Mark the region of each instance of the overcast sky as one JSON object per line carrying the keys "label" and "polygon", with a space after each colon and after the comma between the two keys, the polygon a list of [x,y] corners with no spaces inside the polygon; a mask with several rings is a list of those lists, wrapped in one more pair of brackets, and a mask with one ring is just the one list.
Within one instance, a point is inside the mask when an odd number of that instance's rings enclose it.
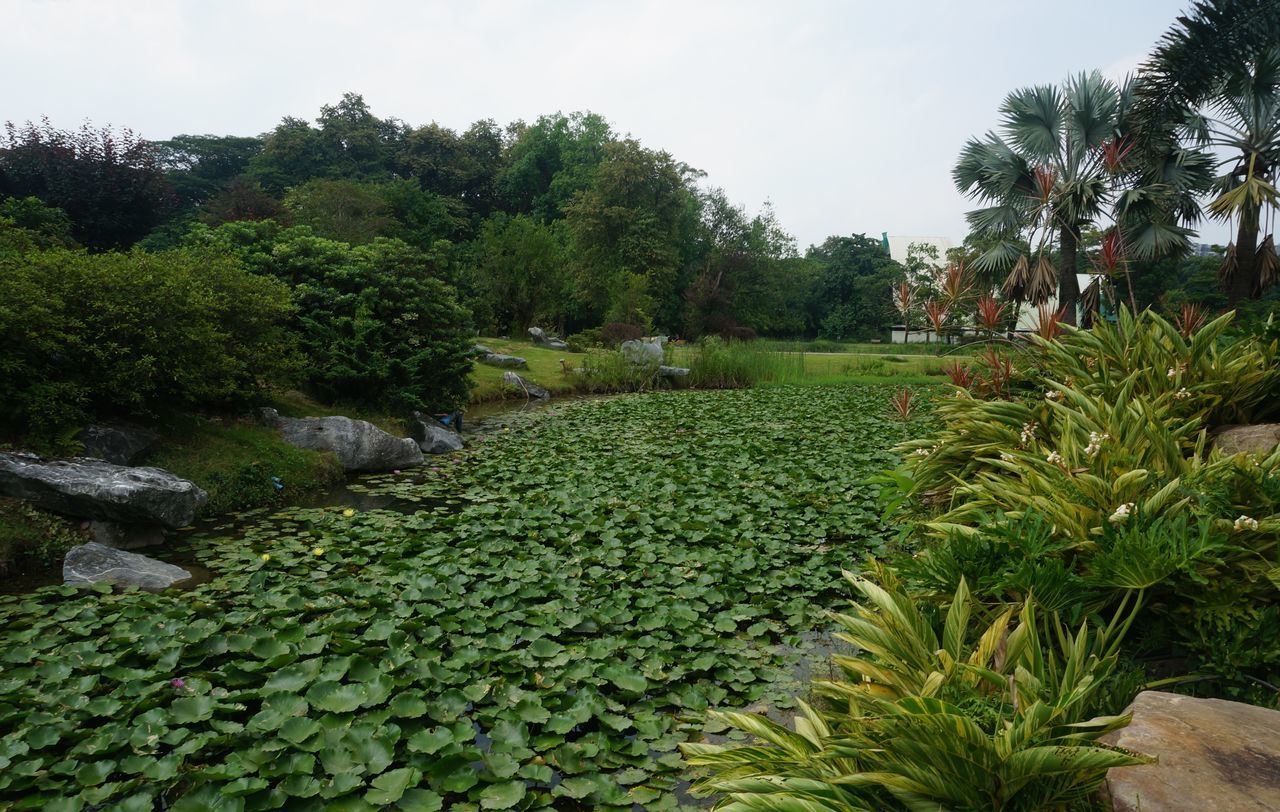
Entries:
{"label": "overcast sky", "polygon": [[[833,234],[860,232],[964,238],[967,203],[952,187],[949,171],[965,138],[994,127],[1001,98],[1017,86],[1061,80],[1072,72],[1096,68],[1116,78],[1136,67],[1187,0],[851,0],[558,2],[554,0],[393,1],[271,0],[0,0],[0,119],[19,121],[45,116],[66,129],[85,120],[127,126],[154,140],[182,133],[255,134],[269,130],[285,115],[311,118],[346,91],[362,93],[376,115],[463,129],[476,119],[529,120],[548,112],[590,110],[605,116],[615,128],[707,172],[709,181],[754,212],[768,199],[802,248]],[[1221,240],[1216,224],[1204,236]]]}

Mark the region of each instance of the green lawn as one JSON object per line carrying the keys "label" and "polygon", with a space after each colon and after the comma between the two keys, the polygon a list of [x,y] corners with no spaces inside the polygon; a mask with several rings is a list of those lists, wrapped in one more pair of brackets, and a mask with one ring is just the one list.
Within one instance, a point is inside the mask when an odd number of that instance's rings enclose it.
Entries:
{"label": "green lawn", "polygon": [[[529,368],[512,370],[527,380],[536,383],[554,393],[564,394],[575,391],[574,381],[563,373],[560,360],[564,359],[570,367],[580,367],[585,354],[534,346],[531,342],[484,337],[476,339],[476,343],[482,344],[497,353],[521,357],[527,360]],[[502,376],[507,369],[490,366],[477,362],[472,371],[473,385],[471,393],[471,402],[482,402],[517,396],[516,392],[503,385]]]}

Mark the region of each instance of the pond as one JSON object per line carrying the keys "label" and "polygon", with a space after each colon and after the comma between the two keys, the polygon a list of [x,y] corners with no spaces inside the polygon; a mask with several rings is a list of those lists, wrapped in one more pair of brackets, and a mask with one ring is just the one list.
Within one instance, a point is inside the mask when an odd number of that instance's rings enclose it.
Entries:
{"label": "pond", "polygon": [[817,646],[826,646],[824,611],[845,601],[839,570],[882,550],[890,537],[867,477],[892,463],[888,448],[914,430],[891,415],[888,387],[833,386],[712,392],[670,392],[568,403],[501,418],[460,452],[407,476],[366,477],[347,485],[352,498],[392,500],[359,507],[299,507],[256,514],[187,534],[182,553],[217,575],[190,590],[153,594],[49,588],[0,601],[0,798],[53,808],[56,798],[139,809],[163,803],[177,809],[309,807],[434,809],[613,808],[670,809],[690,805],[678,743],[720,733],[705,722],[708,707],[753,708],[785,713]]}

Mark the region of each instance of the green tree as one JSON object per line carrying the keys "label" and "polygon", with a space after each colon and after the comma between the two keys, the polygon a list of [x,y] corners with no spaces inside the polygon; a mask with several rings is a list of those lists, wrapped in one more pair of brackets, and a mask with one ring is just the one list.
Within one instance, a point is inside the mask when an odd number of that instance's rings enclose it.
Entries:
{"label": "green tree", "polygon": [[293,188],[286,194],[283,202],[296,224],[309,226],[317,235],[353,244],[367,243],[378,237],[387,235],[392,229],[393,222],[388,201],[377,185],[348,180],[327,180],[315,179]]}
{"label": "green tree", "polygon": [[539,223],[524,214],[511,217],[499,214],[486,220],[477,239],[474,270],[478,287],[486,294],[489,309],[495,316],[498,326],[513,335],[523,335],[527,328],[539,322],[554,322],[563,316],[572,297],[565,259],[564,239],[560,229]]}
{"label": "green tree", "polygon": [[166,179],[183,205],[198,205],[214,197],[224,190],[247,169],[252,158],[263,150],[263,139],[259,137],[199,135],[178,135],[171,139],[151,143],[157,163],[164,170]]}
{"label": "green tree", "polygon": [[681,168],[667,153],[648,150],[632,139],[606,144],[605,159],[596,169],[590,186],[576,196],[567,209],[580,293],[592,316],[600,322],[625,322],[669,329],[681,323],[682,295],[687,283],[682,262],[682,245],[696,226],[696,209]]}
{"label": "green tree", "polygon": [[894,323],[895,313],[891,298],[892,287],[905,279],[905,268],[889,257],[880,241],[858,234],[847,237],[829,237],[821,246],[811,247],[805,256],[821,265],[820,297],[825,309],[819,313],[822,336],[836,340],[880,338]]}
{"label": "green tree", "polygon": [[513,124],[506,166],[497,179],[498,190],[506,202],[506,211],[529,214],[546,223],[563,217],[575,196],[592,185],[595,169],[606,157],[606,146],[615,140],[607,121],[595,114],[579,112],[566,116],[559,113],[540,117],[533,125]]}

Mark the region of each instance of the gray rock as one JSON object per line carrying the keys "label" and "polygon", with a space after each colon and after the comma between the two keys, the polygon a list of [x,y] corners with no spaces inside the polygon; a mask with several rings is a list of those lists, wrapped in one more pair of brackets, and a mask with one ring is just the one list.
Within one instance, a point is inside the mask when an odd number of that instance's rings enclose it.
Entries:
{"label": "gray rock", "polygon": [[443,454],[461,450],[464,445],[461,435],[441,423],[433,417],[419,412],[414,412],[414,437],[423,453],[428,454]]}
{"label": "gray rock", "polygon": [[567,344],[563,341],[556,337],[547,335],[541,328],[536,327],[532,327],[527,331],[532,338],[535,345],[547,347],[553,349],[567,349]]}
{"label": "gray rock", "polygon": [[120,466],[99,459],[79,458],[46,461],[35,455],[0,452],[0,494],[29,501],[38,506],[57,513],[84,518],[164,526],[177,529],[191,523],[198,508],[207,501],[207,494],[191,482],[158,468]]}
{"label": "gray rock", "polygon": [[83,444],[83,452],[81,456],[100,459],[119,465],[131,465],[158,445],[161,439],[158,433],[141,427],[121,423],[101,425],[89,425],[76,434],[75,439]]}
{"label": "gray rock", "polygon": [[1226,426],[1213,430],[1213,445],[1225,454],[1250,453],[1271,454],[1280,444],[1280,423],[1265,424]]}
{"label": "gray rock", "polygon": [[503,380],[504,384],[520,389],[525,393],[527,397],[533,398],[544,399],[550,397],[550,392],[546,389],[524,379],[516,373],[508,371],[503,376]]}
{"label": "gray rock", "polygon": [[1214,810],[1218,812],[1280,810],[1280,711],[1218,699],[1204,699],[1148,690],[1139,694],[1130,708],[1132,724],[1105,736],[1104,742],[1158,758],[1157,764],[1109,769],[1105,783],[1115,812],[1157,812],[1161,810]]}
{"label": "gray rock", "polygon": [[625,359],[634,365],[655,368],[659,367],[664,359],[663,348],[658,344],[645,342],[633,339],[623,342],[620,349]]}
{"label": "gray rock", "polygon": [[495,353],[490,353],[480,358],[481,363],[492,366],[504,368],[527,368],[527,362],[525,358]]}
{"label": "gray rock", "polygon": [[471,354],[481,356],[493,354],[493,350],[483,345],[476,343],[471,349]]}
{"label": "gray rock", "polygon": [[661,365],[658,369],[658,374],[665,377],[680,377],[687,376],[692,371],[688,368]]}
{"label": "gray rock", "polygon": [[279,430],[284,440],[298,448],[335,453],[345,471],[378,472],[418,466],[423,462],[422,450],[412,438],[398,438],[365,421],[338,416],[295,418],[282,417],[273,409],[264,409],[260,413],[265,421]]}
{"label": "gray rock", "polygon": [[64,584],[79,585],[106,583],[152,590],[161,590],[192,577],[188,570],[135,553],[126,552],[94,542],[74,547],[68,552],[63,562],[63,574]]}
{"label": "gray rock", "polygon": [[103,545],[118,549],[134,549],[162,545],[166,539],[164,528],[158,525],[144,524],[130,524],[101,520],[96,520],[89,523],[89,530],[92,540]]}

